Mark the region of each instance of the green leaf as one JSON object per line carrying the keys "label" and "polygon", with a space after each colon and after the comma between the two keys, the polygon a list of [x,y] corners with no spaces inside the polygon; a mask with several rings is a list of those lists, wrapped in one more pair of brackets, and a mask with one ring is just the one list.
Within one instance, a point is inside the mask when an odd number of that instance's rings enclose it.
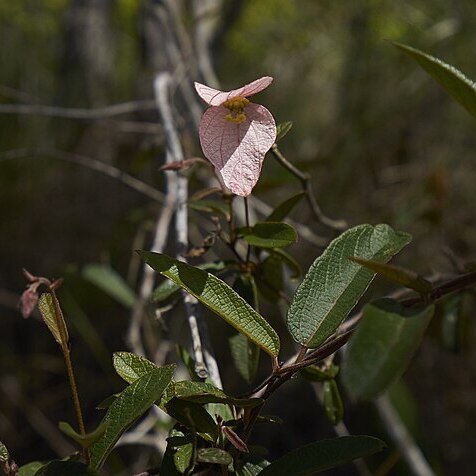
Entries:
{"label": "green leaf", "polygon": [[[100,476],[94,469],[90,468],[84,464],[79,462],[65,461],[55,460],[41,466],[34,474],[34,476],[66,476],[64,475],[73,476]],[[23,476],[21,472],[19,474]]]}
{"label": "green leaf", "polygon": [[277,133],[275,142],[277,142],[283,138],[291,129],[293,125],[294,124],[290,121],[285,121],[287,122],[279,123],[277,126]]}
{"label": "green leaf", "polygon": [[196,210],[205,212],[209,213],[213,213],[213,212],[221,214],[229,221],[230,215],[230,209],[228,204],[226,203],[214,200],[195,200],[188,203],[189,207]]}
{"label": "green leaf", "polygon": [[205,271],[174,259],[166,255],[144,251],[139,251],[140,256],[154,269],[175,282],[194,296],[202,303],[247,337],[270,355],[275,356],[279,353],[280,341],[275,331],[260,314],[255,311],[251,306],[224,282],[215,276]]}
{"label": "green leaf", "polygon": [[290,255],[282,249],[273,249],[271,252],[273,256],[277,257],[284,263],[285,263],[292,272],[291,279],[295,279],[299,278],[302,274],[302,270],[298,262]]}
{"label": "green leaf", "polygon": [[425,330],[434,312],[434,306],[410,310],[414,314],[408,318],[409,310],[390,298],[385,298],[368,304],[364,307],[362,319],[350,341],[343,361],[341,375],[344,386],[352,398],[362,400],[371,400],[387,389],[404,371],[421,340]]}
{"label": "green leaf", "polygon": [[249,228],[243,228],[242,232],[244,240],[251,245],[262,248],[279,248],[289,246],[297,241],[297,234],[294,228],[286,223],[282,222],[260,222]]}
{"label": "green leaf", "polygon": [[373,279],[375,273],[350,261],[348,257],[352,256],[386,263],[412,239],[407,233],[396,232],[386,224],[374,225],[360,225],[348,230],[331,242],[327,249],[312,265],[297,290],[288,312],[287,322],[290,333],[297,342],[309,348],[316,348],[335,332],[337,328],[357,303]]}
{"label": "green leaf", "polygon": [[0,443],[0,463],[3,463],[8,462],[8,461],[10,457],[7,447],[1,442]]}
{"label": "green leaf", "polygon": [[[67,346],[69,339],[65,322],[57,299],[50,293],[43,293],[39,299],[38,306],[43,319],[57,343],[63,346]],[[63,327],[65,333],[64,342],[63,341],[59,325]],[[58,324],[56,313],[58,309],[60,322]],[[57,308],[55,305],[55,298],[56,300]]]}
{"label": "green leaf", "polygon": [[150,408],[155,401],[159,399],[171,381],[175,369],[175,365],[170,365],[152,370],[139,378],[121,392],[117,399],[110,406],[104,418],[107,425],[105,432],[101,438],[91,447],[91,466],[96,469],[100,468],[113,448],[119,438],[134,422],[138,418]]}
{"label": "green leaf", "polygon": [[[180,474],[184,474],[191,465],[194,452],[193,438],[191,434],[186,434],[181,431],[172,428],[170,435],[167,439],[167,449],[171,454],[175,468]],[[163,474],[169,474],[165,470]]]}
{"label": "green leaf", "polygon": [[83,448],[88,448],[100,438],[104,433],[106,429],[106,422],[103,421],[95,430],[84,435],[82,435],[74,430],[69,423],[65,422],[59,422],[58,426],[60,430],[68,436],[75,441]]}
{"label": "green leaf", "polygon": [[236,468],[236,476],[256,476],[261,473],[263,469],[270,465],[268,461],[258,456],[253,455],[243,454],[240,459],[237,463]]}
{"label": "green leaf", "polygon": [[411,47],[397,42],[392,42],[395,46],[418,62],[418,64],[434,78],[442,87],[472,115],[476,118],[476,83],[464,75],[461,71],[437,58]]}
{"label": "green leaf", "polygon": [[197,433],[203,438],[210,442],[214,443],[218,436],[218,431],[217,424],[209,413],[199,404],[194,402],[183,400],[174,397],[167,400],[161,408],[168,414],[184,426]]}
{"label": "green leaf", "polygon": [[356,459],[370,455],[380,451],[386,446],[380,439],[367,436],[345,436],[345,437],[326,439],[309,444],[291,452],[278,459],[273,462],[259,473],[260,476],[294,476],[309,475],[347,464]]}
{"label": "green leaf", "polygon": [[82,271],[82,277],[97,287],[109,296],[128,309],[132,308],[137,298],[135,293],[119,274],[109,266],[98,264],[89,264],[84,267]]}
{"label": "green leaf", "polygon": [[236,398],[228,395],[224,392],[211,384],[203,382],[181,381],[174,383],[174,394],[176,398],[201,404],[214,403],[221,403],[233,405],[244,408],[251,408],[259,405],[263,403],[263,400],[259,398]]}
{"label": "green leaf", "polygon": [[326,416],[332,425],[337,425],[341,421],[343,417],[344,409],[341,397],[335,379],[324,381],[323,386],[323,404]]}
{"label": "green leaf", "polygon": [[357,263],[375,272],[381,276],[392,282],[414,290],[422,294],[426,294],[432,291],[432,284],[424,278],[413,271],[400,266],[394,265],[389,263],[385,264],[371,260],[354,257],[349,257],[350,260]]}
{"label": "green leaf", "polygon": [[257,373],[259,361],[259,348],[245,336],[241,334],[236,334],[229,339],[229,343],[232,357],[235,366],[240,376],[244,379],[246,383],[251,384]]}
{"label": "green leaf", "polygon": [[37,461],[33,461],[19,468],[18,476],[34,476],[41,467],[45,465],[45,463]]}
{"label": "green leaf", "polygon": [[323,369],[315,365],[311,365],[302,369],[299,373],[299,375],[307,380],[314,382],[325,382],[323,381],[334,379],[337,375],[339,371],[339,367],[335,364],[331,364],[330,368]]}
{"label": "green leaf", "polygon": [[228,452],[218,448],[202,448],[198,450],[197,459],[199,462],[206,463],[223,465],[227,465],[231,464],[233,460],[232,456]]}
{"label": "green leaf", "polygon": [[[160,284],[154,291],[152,298],[153,302],[161,302],[167,299],[180,290],[180,286],[179,286],[174,282],[168,279]],[[214,275],[215,274],[219,274],[219,272],[226,269],[226,263],[222,261],[215,262],[205,263],[198,266],[197,267],[211,272],[215,271]]]}
{"label": "green leaf", "polygon": [[153,293],[152,298],[152,302],[158,303],[164,301],[179,291],[180,291],[180,286],[169,280],[165,280],[157,286]]}
{"label": "green leaf", "polygon": [[272,303],[278,302],[281,298],[281,294],[283,291],[284,284],[283,277],[283,262],[276,254],[271,254],[255,268],[253,276],[256,280],[256,283],[261,295],[267,300]]}
{"label": "green leaf", "polygon": [[301,200],[306,194],[305,192],[300,192],[279,204],[273,211],[265,220],[267,222],[280,222],[289,215],[292,210]]}
{"label": "green leaf", "polygon": [[133,353],[120,351],[113,354],[113,364],[116,371],[120,377],[130,384],[134,382],[139,378],[152,371],[159,368],[153,363],[147,359]]}

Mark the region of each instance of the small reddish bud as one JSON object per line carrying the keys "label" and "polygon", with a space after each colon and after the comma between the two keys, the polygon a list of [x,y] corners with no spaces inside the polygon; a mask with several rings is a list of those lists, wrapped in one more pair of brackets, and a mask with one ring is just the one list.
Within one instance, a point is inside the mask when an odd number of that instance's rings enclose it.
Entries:
{"label": "small reddish bud", "polygon": [[34,283],[29,285],[26,290],[22,293],[19,304],[20,310],[22,314],[23,318],[28,318],[32,313],[36,307],[39,299],[38,289],[39,283]]}

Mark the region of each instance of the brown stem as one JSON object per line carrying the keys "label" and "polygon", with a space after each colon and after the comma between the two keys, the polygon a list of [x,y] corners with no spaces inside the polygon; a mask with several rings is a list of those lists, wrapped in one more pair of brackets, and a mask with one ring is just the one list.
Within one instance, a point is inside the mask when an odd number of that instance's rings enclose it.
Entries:
{"label": "brown stem", "polygon": [[[61,340],[60,346],[64,359],[70,387],[71,389],[73,404],[79,428],[79,432],[83,436],[86,434],[77,385],[74,372],[70,354],[69,339],[62,312],[53,285],[48,286],[52,299],[54,305],[56,325],[59,331]],[[83,448],[83,455],[87,464],[90,462],[90,453],[88,448]]]}
{"label": "brown stem", "polygon": [[301,171],[288,161],[280,151],[276,143],[272,146],[271,151],[274,156],[281,165],[298,179],[301,183],[302,187],[306,193],[306,197],[309,205],[316,219],[324,225],[332,229],[340,231],[347,229],[349,225],[343,220],[335,220],[328,217],[324,214],[318,204],[313,191],[309,174]]}

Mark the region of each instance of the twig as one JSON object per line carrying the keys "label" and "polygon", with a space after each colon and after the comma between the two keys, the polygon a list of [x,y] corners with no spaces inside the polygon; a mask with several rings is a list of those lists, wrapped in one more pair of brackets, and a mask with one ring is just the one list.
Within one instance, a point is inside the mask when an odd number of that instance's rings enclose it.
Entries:
{"label": "twig", "polygon": [[[143,277],[140,285],[139,296],[134,306],[127,335],[127,341],[131,349],[136,353],[141,355],[145,355],[145,350],[142,343],[141,334],[142,320],[145,308],[152,294],[155,281],[155,272],[148,266],[144,264],[143,271]],[[164,250],[170,224],[174,213],[176,202],[176,174],[170,171],[165,171],[166,181],[165,203],[161,211],[156,224],[151,251],[160,252]],[[172,162],[170,154],[166,155],[166,162]]]}
{"label": "twig", "polygon": [[389,435],[399,450],[412,475],[417,476],[434,476],[435,474],[418,446],[415,442],[412,436],[405,427],[398,414],[390,402],[388,396],[384,395],[376,400],[375,405],[381,419]]}
{"label": "twig", "polygon": [[[210,348],[205,354],[204,349],[205,343],[200,335],[207,334],[206,328],[203,323],[199,326],[200,317],[198,313],[198,301],[191,295],[184,293],[184,302],[192,337],[194,357],[196,364],[196,373],[202,378],[209,376],[215,385],[221,388],[222,386],[217,364]],[[170,82],[170,74],[162,73],[156,76],[154,84],[157,100],[157,104],[161,117],[167,141],[168,149],[173,161],[183,161],[184,157],[177,131],[174,124],[168,96],[168,89]],[[188,211],[187,207],[188,195],[188,178],[180,172],[176,175],[177,199],[176,222],[175,220],[178,248],[177,253],[178,259],[186,262],[185,256],[188,245]],[[205,356],[208,360],[204,361]]]}
{"label": "twig", "polygon": [[272,145],[271,152],[280,164],[297,178],[301,183],[302,187],[305,191],[307,200],[312,211],[316,219],[324,225],[332,229],[340,231],[345,230],[349,225],[343,220],[334,220],[324,215],[318,204],[313,191],[310,175],[301,171],[286,159],[280,151],[276,143]]}
{"label": "twig", "polygon": [[162,203],[164,199],[164,195],[159,191],[150,185],[123,171],[111,165],[90,157],[85,156],[55,149],[47,149],[41,148],[37,149],[24,148],[11,150],[0,153],[0,160],[10,160],[24,158],[35,158],[39,156],[49,157],[83,166],[117,180],[140,193],[155,201]]}
{"label": "twig", "polygon": [[82,108],[69,108],[35,104],[0,104],[0,114],[31,115],[55,117],[73,119],[83,119],[87,120],[102,119],[144,110],[154,110],[156,106],[154,99],[140,100],[121,103],[103,107],[90,109]]}

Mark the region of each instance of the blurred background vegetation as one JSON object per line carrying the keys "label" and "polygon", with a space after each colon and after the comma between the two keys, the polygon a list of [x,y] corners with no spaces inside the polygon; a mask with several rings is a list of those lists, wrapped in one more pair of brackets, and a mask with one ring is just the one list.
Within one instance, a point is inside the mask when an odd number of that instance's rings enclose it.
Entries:
{"label": "blurred background vegetation", "polygon": [[[65,454],[71,448],[55,426],[58,420],[74,421],[59,351],[44,326],[35,320],[23,321],[15,305],[25,284],[21,268],[49,277],[66,277],[61,295],[73,337],[73,353],[87,420],[91,428],[101,419],[94,406],[121,386],[109,360],[112,352],[126,348],[125,338],[130,312],[127,303],[119,304],[84,278],[83,268],[92,262],[110,265],[134,287],[138,264],[132,249],[149,246],[150,232],[160,207],[149,198],[108,176],[81,165],[87,157],[118,168],[159,189],[164,179],[158,169],[165,159],[159,116],[152,105],[154,73],[167,68],[178,75],[175,103],[188,157],[201,155],[188,99],[178,90],[182,81],[203,80],[193,47],[184,40],[194,30],[197,20],[191,1],[176,1],[174,18],[160,16],[161,0],[18,0],[0,3],[0,312],[3,332],[0,341],[0,436],[18,463]],[[210,53],[223,90],[236,87],[266,74],[275,77],[273,85],[259,98],[275,115],[277,122],[293,121],[293,128],[280,145],[290,162],[311,173],[319,203],[328,216],[346,219],[350,224],[384,222],[414,235],[413,245],[397,260],[424,274],[443,276],[457,264],[474,260],[476,209],[474,195],[476,180],[474,120],[412,62],[386,40],[401,41],[440,57],[475,79],[476,11],[472,0],[356,1],[222,0],[207,15],[215,22]],[[472,459],[476,448],[476,361],[474,326],[468,326],[456,353],[442,347],[440,320],[435,319],[409,372],[391,395],[430,461],[444,474],[473,475]],[[330,426],[323,420],[313,392],[304,383],[294,382],[268,408],[292,425],[260,430],[256,442],[271,445],[272,456],[324,435],[333,435]],[[271,206],[300,190],[298,182],[269,157],[255,194]],[[143,100],[134,111],[123,115],[71,118],[38,113],[38,109],[1,109],[2,105],[46,105],[97,110],[106,105]],[[384,435],[372,407],[348,406],[346,421],[351,432]],[[305,268],[323,250],[304,241],[291,250]],[[312,222],[311,214],[303,203],[293,217],[328,239],[329,231]],[[221,338],[229,331],[214,320],[209,321],[221,360],[230,360]],[[132,445],[120,452],[124,461],[147,461],[152,452]],[[391,447],[375,464],[383,475],[396,453]],[[193,192],[202,188],[208,169],[198,167],[192,182]],[[174,40],[182,49],[182,72],[170,52]],[[238,389],[226,362],[222,369],[225,385]],[[404,466],[397,462],[390,474],[407,474]],[[186,334],[184,323],[173,323],[176,335]],[[391,289],[382,283],[373,288],[379,294]],[[157,321],[151,318],[150,333],[159,332]],[[269,305],[268,312],[279,317],[280,309]],[[204,231],[196,225],[192,239]],[[181,27],[170,32],[174,21]],[[197,224],[201,216],[191,215]]]}

